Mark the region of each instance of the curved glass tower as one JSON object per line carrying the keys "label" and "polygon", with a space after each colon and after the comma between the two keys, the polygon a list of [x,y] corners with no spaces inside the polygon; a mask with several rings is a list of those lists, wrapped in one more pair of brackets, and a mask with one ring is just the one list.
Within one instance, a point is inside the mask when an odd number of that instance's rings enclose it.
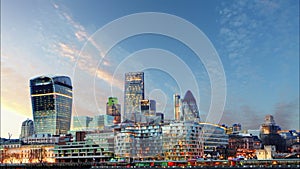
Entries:
{"label": "curved glass tower", "polygon": [[30,80],[30,88],[32,107],[35,130],[35,134],[51,134],[56,135],[63,134],[67,134],[68,130],[70,130],[71,119],[72,107],[72,86],[70,78],[65,76],[40,76]]}
{"label": "curved glass tower", "polygon": [[182,112],[183,120],[186,121],[200,121],[200,118],[198,109],[196,101],[193,95],[190,90],[188,90],[185,95],[183,100],[182,101]]}

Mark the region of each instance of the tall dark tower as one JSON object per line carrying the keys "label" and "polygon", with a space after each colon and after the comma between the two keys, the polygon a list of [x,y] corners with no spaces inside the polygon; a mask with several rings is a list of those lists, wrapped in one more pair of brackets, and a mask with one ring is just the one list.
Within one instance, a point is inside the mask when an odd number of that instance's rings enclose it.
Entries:
{"label": "tall dark tower", "polygon": [[72,86],[70,78],[65,76],[40,76],[30,80],[30,89],[32,105],[33,116],[35,129],[35,134],[52,134],[56,135],[63,134],[67,134],[68,130],[70,130],[71,119],[72,109]]}
{"label": "tall dark tower", "polygon": [[125,74],[125,82],[124,101],[124,120],[129,120],[133,122],[137,121],[136,120],[136,115],[139,114],[140,110],[140,101],[143,100],[144,100],[144,73],[142,72],[131,72]]}

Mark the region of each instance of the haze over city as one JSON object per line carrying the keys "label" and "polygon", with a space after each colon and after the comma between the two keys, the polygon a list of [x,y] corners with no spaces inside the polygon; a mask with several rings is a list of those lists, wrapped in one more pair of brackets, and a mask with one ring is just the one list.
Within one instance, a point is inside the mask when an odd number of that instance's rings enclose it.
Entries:
{"label": "haze over city", "polygon": [[[158,66],[139,71],[145,71],[145,87],[146,97],[157,101],[157,111],[165,113],[166,119],[173,119],[173,94],[177,93],[184,95],[185,91],[181,91],[180,83],[184,83],[187,77],[182,68],[186,67],[190,69],[195,78],[199,91],[192,91],[195,95],[198,103],[201,119],[205,120],[208,113],[211,101],[211,82],[205,67],[197,55],[185,44],[173,38],[154,34],[139,34],[126,39],[115,45],[104,57],[103,52],[107,50],[105,43],[111,38],[99,39],[95,38],[99,29],[111,22],[127,15],[144,12],[156,12],[170,14],[181,18],[193,24],[205,34],[217,52],[223,65],[226,81],[226,102],[220,123],[230,125],[234,123],[241,123],[244,129],[258,129],[266,114],[272,114],[275,118],[276,123],[284,129],[299,129],[299,1],[191,1],[187,3],[183,1],[142,1],[85,1],[81,0],[69,1],[45,1],[31,0],[27,1],[15,0],[3,0],[1,4],[1,137],[8,137],[8,133],[12,133],[14,139],[19,137],[22,122],[28,118],[32,120],[29,80],[34,77],[51,74],[65,75],[70,77],[73,84],[74,97],[73,115],[90,115],[105,114],[106,99],[112,95],[118,97],[123,108],[124,76],[126,72],[135,71],[143,66],[147,66],[148,59],[152,58],[154,62],[160,62],[159,58],[164,58],[163,54],[172,53],[184,63],[173,72],[165,72],[166,68]],[[131,55],[142,50],[156,48],[161,50],[155,50],[158,56]],[[176,59],[170,59],[168,67],[172,67],[178,63]],[[174,78],[174,74],[179,75],[178,79]],[[139,25],[130,25],[134,27]]]}

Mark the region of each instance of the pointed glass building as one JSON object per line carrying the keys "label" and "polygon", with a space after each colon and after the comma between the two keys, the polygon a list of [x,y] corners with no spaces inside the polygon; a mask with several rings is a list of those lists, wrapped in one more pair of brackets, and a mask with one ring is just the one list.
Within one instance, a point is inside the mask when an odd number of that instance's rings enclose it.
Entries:
{"label": "pointed glass building", "polygon": [[63,134],[67,134],[68,130],[70,130],[71,119],[72,107],[72,86],[70,78],[65,76],[40,76],[30,80],[30,90],[32,106],[33,115],[35,130],[35,134],[51,134],[56,135]]}
{"label": "pointed glass building", "polygon": [[189,90],[188,90],[185,95],[183,100],[182,101],[182,117],[184,121],[200,121],[199,111],[197,105],[196,101],[191,91]]}

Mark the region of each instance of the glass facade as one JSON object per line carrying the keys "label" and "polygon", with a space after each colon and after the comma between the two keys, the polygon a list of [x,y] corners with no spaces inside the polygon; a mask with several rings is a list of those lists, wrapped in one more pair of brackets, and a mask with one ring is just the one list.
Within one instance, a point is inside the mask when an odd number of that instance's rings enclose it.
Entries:
{"label": "glass facade", "polygon": [[35,132],[38,134],[56,134],[54,135],[63,134],[67,134],[67,131],[70,130],[71,119],[72,109],[72,87],[70,78],[65,76],[52,76],[54,77],[46,76],[41,76],[30,80],[30,87],[32,106],[33,116],[34,120]]}
{"label": "glass facade", "polygon": [[138,124],[126,124],[128,125],[122,127],[120,132],[116,134],[115,143],[115,154],[117,157],[130,158],[150,158],[155,157],[161,155],[162,151],[162,127],[159,125],[144,125],[142,126]]}
{"label": "glass facade", "polygon": [[89,128],[90,126],[90,129],[98,130],[102,130],[106,128],[108,128],[114,125],[114,116],[106,115],[98,115],[94,116],[92,121],[91,122]]}
{"label": "glass facade", "polygon": [[127,120],[134,122],[136,121],[136,115],[140,113],[140,101],[144,99],[144,73],[142,72],[131,72],[125,74],[125,81],[124,108],[124,121]]}
{"label": "glass facade", "polygon": [[97,115],[95,116],[94,116],[92,121],[91,124],[90,128],[92,129],[99,130],[104,129],[104,115]]}
{"label": "glass facade", "polygon": [[200,133],[200,127],[198,123],[186,122],[176,122],[174,123],[170,123],[169,125],[165,125],[162,127],[163,137],[163,153],[165,160],[182,160],[195,159],[201,155]]}
{"label": "glass facade", "polygon": [[77,131],[81,131],[88,130],[91,124],[91,122],[93,119],[93,118],[86,116],[74,116],[73,119],[73,130]]}
{"label": "glass facade", "polygon": [[212,155],[213,152],[216,152],[216,149],[219,147],[227,147],[228,145],[229,136],[226,133],[226,128],[219,125],[208,123],[199,123],[199,124],[201,128],[201,138],[200,136],[201,143],[204,148],[204,154],[208,155],[208,154]]}
{"label": "glass facade", "polygon": [[200,121],[199,114],[199,112],[196,101],[192,93],[188,90],[185,95],[183,100],[182,101],[182,113],[184,121]]}
{"label": "glass facade", "polygon": [[136,121],[136,122],[149,123],[154,121],[155,120],[156,112],[156,104],[155,100],[141,100],[140,104],[140,108],[141,112],[139,116],[137,116],[138,118]]}

